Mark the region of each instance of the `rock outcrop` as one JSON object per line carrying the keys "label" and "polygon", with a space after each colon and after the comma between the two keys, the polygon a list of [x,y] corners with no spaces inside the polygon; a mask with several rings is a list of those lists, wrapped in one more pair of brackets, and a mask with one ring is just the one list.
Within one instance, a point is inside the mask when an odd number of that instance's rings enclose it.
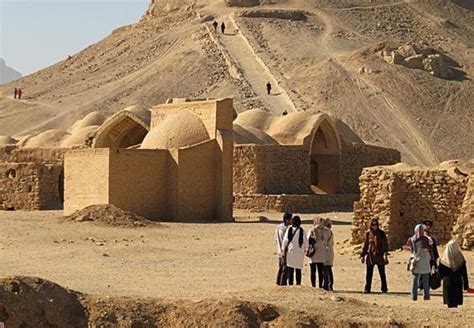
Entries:
{"label": "rock outcrop", "polygon": [[224,2],[227,6],[232,7],[251,7],[260,5],[260,0],[224,0]]}
{"label": "rock outcrop", "polygon": [[419,69],[428,72],[434,76],[445,79],[450,79],[454,78],[454,73],[449,64],[448,63],[449,61],[446,55],[439,53],[433,48],[422,48],[414,44],[406,44],[394,49],[388,49],[380,52],[386,62],[393,65],[402,65],[411,69]]}

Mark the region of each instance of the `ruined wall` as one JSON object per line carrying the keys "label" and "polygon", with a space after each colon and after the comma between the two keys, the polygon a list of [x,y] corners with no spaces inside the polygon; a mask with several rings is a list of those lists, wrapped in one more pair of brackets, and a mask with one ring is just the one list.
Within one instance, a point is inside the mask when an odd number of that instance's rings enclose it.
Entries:
{"label": "ruined wall", "polygon": [[469,174],[471,175],[467,178],[466,187],[466,193],[462,205],[461,209],[461,213],[458,219],[454,228],[454,232],[462,248],[467,249],[474,250],[474,174]]}
{"label": "ruined wall", "polygon": [[254,212],[260,212],[275,211],[282,212],[305,213],[315,213],[336,210],[351,210],[353,205],[359,198],[359,194],[340,194],[318,195],[314,194],[302,195],[273,195],[251,194],[236,194],[234,197],[234,204],[235,208],[250,210]]}
{"label": "ruined wall", "polygon": [[123,209],[151,219],[166,218],[167,182],[167,163],[169,155],[168,150],[141,150],[111,149],[109,155],[109,203]]}
{"label": "ruined wall", "polygon": [[387,148],[364,144],[358,143],[352,143],[342,142],[341,161],[341,192],[346,193],[359,193],[359,178],[364,168],[374,166],[395,164],[401,162],[401,156],[400,152],[394,149]]}
{"label": "ruined wall", "polygon": [[234,148],[234,175],[233,180],[235,194],[311,194],[311,171],[309,154],[300,146],[264,145],[236,145]]}
{"label": "ruined wall", "polygon": [[69,215],[76,211],[84,208],[90,205],[108,204],[110,200],[109,193],[109,153],[113,150],[105,148],[101,149],[72,150],[65,155],[64,166],[64,214]]}
{"label": "ruined wall", "polygon": [[466,181],[452,178],[445,170],[435,169],[415,169],[399,170],[380,167],[365,168],[360,178],[361,200],[354,204],[354,213],[352,237],[353,244],[362,243],[368,227],[368,223],[371,218],[378,216],[382,227],[387,233],[390,247],[394,248],[402,246],[413,233],[414,226],[424,219],[429,219],[433,221],[436,235],[440,243],[444,243],[451,238],[453,231],[453,226],[459,216],[466,191]]}
{"label": "ruined wall", "polygon": [[27,163],[0,163],[0,210],[41,210],[60,209],[62,206],[62,195],[59,183],[62,172],[62,166],[51,164]]}
{"label": "ruined wall", "polygon": [[19,148],[16,146],[8,146],[4,147],[0,147],[0,162],[23,163],[28,163],[32,162],[37,163],[62,163],[64,159],[64,154],[70,149],[58,148]]}

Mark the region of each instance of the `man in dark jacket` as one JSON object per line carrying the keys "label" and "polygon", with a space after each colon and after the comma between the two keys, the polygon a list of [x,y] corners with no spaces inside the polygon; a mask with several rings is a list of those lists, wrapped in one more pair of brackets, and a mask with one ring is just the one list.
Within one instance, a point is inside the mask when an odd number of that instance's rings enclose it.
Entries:
{"label": "man in dark jacket", "polygon": [[370,293],[372,281],[374,266],[377,265],[380,276],[382,293],[386,293],[388,290],[385,271],[385,265],[388,264],[388,243],[386,235],[379,227],[379,223],[377,218],[373,218],[370,222],[369,230],[366,234],[365,242],[360,256],[362,264],[366,263],[367,270],[366,273],[366,282],[364,290],[364,293]]}

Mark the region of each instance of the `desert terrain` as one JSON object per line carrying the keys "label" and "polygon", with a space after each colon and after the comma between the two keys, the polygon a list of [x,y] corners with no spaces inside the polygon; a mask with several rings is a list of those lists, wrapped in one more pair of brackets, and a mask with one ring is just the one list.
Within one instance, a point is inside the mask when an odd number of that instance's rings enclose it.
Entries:
{"label": "desert terrain", "polygon": [[[414,302],[409,299],[411,276],[406,270],[407,251],[393,251],[387,269],[389,294],[378,293],[379,284],[378,275],[374,273],[373,294],[362,294],[366,268],[360,262],[356,251],[346,243],[350,235],[352,213],[331,213],[322,214],[333,218],[336,254],[334,267],[335,293],[327,292],[310,287],[308,264],[303,268],[303,286],[279,287],[274,284],[277,260],[273,233],[281,213],[251,213],[237,210],[235,223],[197,223],[193,224],[171,223],[155,223],[139,228],[101,225],[93,222],[64,221],[61,211],[37,212],[0,212],[0,227],[3,235],[0,241],[0,278],[7,291],[12,281],[23,281],[23,295],[34,295],[36,303],[46,307],[39,299],[61,299],[61,292],[36,278],[4,278],[15,276],[40,277],[81,293],[78,299],[92,325],[107,327],[154,327],[158,323],[167,326],[184,327],[192,325],[221,327],[288,326],[311,327],[321,326],[422,327],[434,326],[467,327],[474,321],[474,298],[472,294],[465,294],[465,305],[457,309],[447,309],[442,303],[441,289],[434,291],[431,300]],[[474,253],[465,251],[470,279],[474,278]],[[303,215],[304,229],[309,229],[312,215]],[[15,307],[15,294],[10,292],[8,305]],[[30,294],[26,286],[37,285],[37,292]],[[66,307],[67,302],[60,302],[55,306]]]}
{"label": "desert terrain", "polygon": [[[472,2],[467,0],[446,1],[440,0],[393,1],[389,0],[285,1],[260,1],[261,6],[249,8],[226,6],[222,0],[155,0],[139,23],[117,29],[108,37],[59,63],[16,81],[0,86],[0,135],[19,138],[51,129],[68,130],[72,123],[93,111],[110,114],[131,105],[147,109],[172,97],[198,98],[215,97],[234,97],[237,111],[260,108],[279,114],[285,111],[323,111],[338,119],[338,124],[346,140],[356,139],[354,132],[366,142],[401,150],[403,161],[420,165],[433,165],[452,158],[470,159],[474,148],[472,117],[474,98],[472,81],[474,54],[472,50],[474,18]],[[425,53],[434,53],[444,57],[450,71],[450,77],[437,77],[422,69],[390,64],[383,60],[382,53],[408,44]],[[211,24],[213,19],[227,24],[226,33],[214,32]],[[11,99],[14,86],[23,87],[24,101]],[[267,97],[265,87],[267,80],[273,84],[273,95]]]}

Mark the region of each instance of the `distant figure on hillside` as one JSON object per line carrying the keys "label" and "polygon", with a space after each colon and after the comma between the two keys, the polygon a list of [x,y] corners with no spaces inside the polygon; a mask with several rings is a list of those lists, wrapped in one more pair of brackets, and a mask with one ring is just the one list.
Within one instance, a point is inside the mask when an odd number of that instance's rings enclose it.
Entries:
{"label": "distant figure on hillside", "polygon": [[18,99],[22,100],[21,99],[22,95],[23,92],[21,88],[18,88],[17,95],[18,95]]}
{"label": "distant figure on hillside", "polygon": [[301,218],[298,216],[294,216],[293,219],[292,226],[288,228],[285,234],[282,247],[282,252],[288,275],[288,284],[293,285],[295,274],[296,276],[296,285],[301,285],[302,274],[302,270],[304,262],[305,253],[308,248],[308,242],[305,237],[303,228],[301,226]]}
{"label": "distant figure on hillside", "polygon": [[18,94],[18,90],[16,87],[14,90],[14,99],[16,99]]}
{"label": "distant figure on hillside", "polygon": [[292,223],[292,213],[285,213],[283,217],[283,222],[277,225],[275,233],[275,239],[277,246],[278,261],[279,267],[276,281],[277,285],[287,285],[287,279],[286,264],[283,257],[282,253],[282,249],[283,241],[286,231]]}
{"label": "distant figure on hillside", "polygon": [[439,271],[440,275],[443,280],[443,302],[450,308],[457,308],[458,306],[463,304],[463,289],[466,291],[470,291],[469,286],[468,276],[465,258],[462,253],[459,245],[457,241],[451,239],[446,246],[443,254],[440,259]]}
{"label": "distant figure on hillside", "polygon": [[266,87],[268,96],[269,94],[270,96],[271,92],[272,86],[270,82],[267,82]]}
{"label": "distant figure on hillside", "polygon": [[364,293],[371,293],[371,288],[374,266],[377,265],[381,282],[381,289],[382,293],[387,293],[388,289],[385,271],[385,267],[388,262],[388,241],[385,232],[379,228],[379,223],[377,218],[373,218],[370,222],[369,232],[367,231],[363,248],[360,256],[362,264],[366,263],[366,284],[364,289]]}
{"label": "distant figure on hillside", "polygon": [[217,32],[218,22],[216,21],[214,21],[213,24],[212,24],[216,32]]}
{"label": "distant figure on hillside", "polygon": [[224,22],[222,22],[221,25],[221,30],[224,35],[225,33],[225,29],[226,27]]}

